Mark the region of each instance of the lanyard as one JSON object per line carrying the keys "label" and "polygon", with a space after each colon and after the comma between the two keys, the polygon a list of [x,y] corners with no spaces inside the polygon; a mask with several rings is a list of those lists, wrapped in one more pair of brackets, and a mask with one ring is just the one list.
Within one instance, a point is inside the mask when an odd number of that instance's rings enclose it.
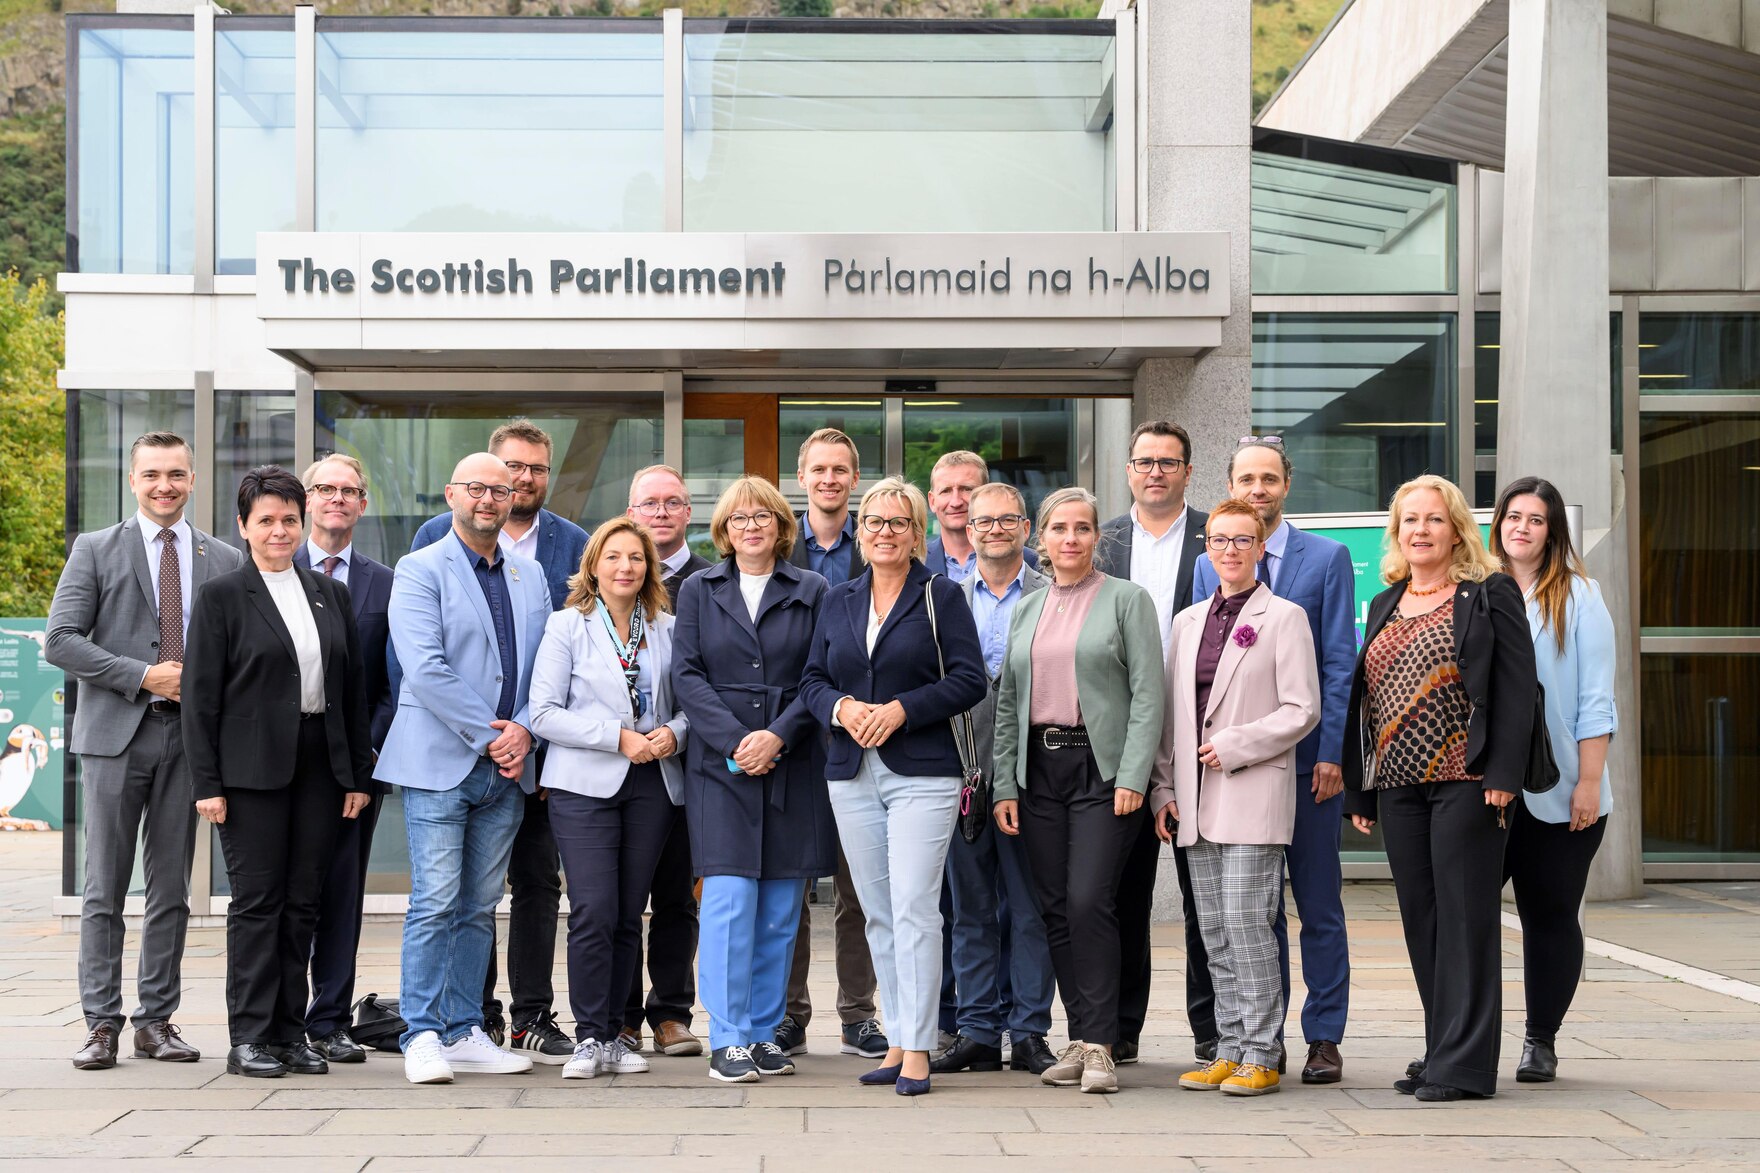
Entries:
{"label": "lanyard", "polygon": [[629,626],[629,640],[620,643],[607,607],[601,602],[599,609],[606,629],[612,639],[614,651],[624,675],[634,715],[639,720],[646,712],[646,703],[637,685],[639,669],[638,662],[639,650],[645,631],[645,607],[638,597],[631,615]]}

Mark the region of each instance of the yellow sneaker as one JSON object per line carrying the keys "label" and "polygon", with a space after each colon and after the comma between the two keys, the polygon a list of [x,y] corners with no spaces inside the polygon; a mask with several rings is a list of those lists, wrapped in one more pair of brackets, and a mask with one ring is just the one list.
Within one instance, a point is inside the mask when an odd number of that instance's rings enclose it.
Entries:
{"label": "yellow sneaker", "polygon": [[1280,1077],[1273,1068],[1258,1064],[1246,1063],[1240,1065],[1234,1073],[1220,1083],[1219,1090],[1225,1094],[1244,1096],[1256,1096],[1279,1091]]}
{"label": "yellow sneaker", "polygon": [[1238,1066],[1235,1062],[1219,1058],[1212,1061],[1202,1069],[1185,1073],[1179,1078],[1179,1086],[1191,1090],[1214,1090],[1234,1074]]}

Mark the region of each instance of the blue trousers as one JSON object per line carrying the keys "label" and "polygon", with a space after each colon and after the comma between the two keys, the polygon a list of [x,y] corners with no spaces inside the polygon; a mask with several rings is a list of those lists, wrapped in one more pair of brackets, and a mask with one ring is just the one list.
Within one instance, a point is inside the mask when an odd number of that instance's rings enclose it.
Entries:
{"label": "blue trousers", "polygon": [[947,859],[947,881],[953,904],[952,959],[958,993],[958,1033],[983,1044],[997,1046],[1002,1031],[1043,1036],[1050,1032],[1054,977],[1045,929],[1020,840],[988,827],[973,844],[955,835]]}
{"label": "blue trousers", "polygon": [[[1348,1016],[1350,963],[1345,914],[1342,905],[1342,870],[1340,856],[1343,802],[1341,793],[1321,804],[1313,803],[1310,773],[1297,776],[1297,812],[1292,840],[1286,850],[1287,877],[1301,920],[1300,944],[1307,993],[1302,1012],[1302,1035],[1308,1041],[1342,1042]],[[1277,939],[1284,1005],[1289,1006],[1290,978],[1288,927],[1281,887],[1274,930]]]}
{"label": "blue trousers", "polygon": [[727,875],[704,876],[701,896],[697,982],[699,995],[710,1018],[710,1047],[715,1049],[772,1040],[785,1012],[786,995],[806,881],[802,879],[757,879]]}

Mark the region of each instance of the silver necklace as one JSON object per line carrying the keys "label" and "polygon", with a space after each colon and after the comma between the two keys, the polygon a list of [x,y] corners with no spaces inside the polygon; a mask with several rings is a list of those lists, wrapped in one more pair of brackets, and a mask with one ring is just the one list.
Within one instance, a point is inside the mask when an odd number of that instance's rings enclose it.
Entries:
{"label": "silver necklace", "polygon": [[1100,574],[1097,568],[1091,568],[1088,574],[1076,582],[1067,586],[1053,583],[1052,592],[1057,601],[1056,613],[1064,613],[1067,609],[1069,598],[1093,579]]}

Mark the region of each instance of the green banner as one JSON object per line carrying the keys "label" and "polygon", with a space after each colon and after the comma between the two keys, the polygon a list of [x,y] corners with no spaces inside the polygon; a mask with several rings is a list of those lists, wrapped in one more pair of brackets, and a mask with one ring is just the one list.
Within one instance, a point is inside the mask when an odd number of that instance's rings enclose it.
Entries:
{"label": "green banner", "polygon": [[65,678],[61,670],[48,664],[43,654],[47,621],[41,618],[20,619],[0,618],[0,739],[0,830],[61,829],[63,821]]}
{"label": "green banner", "polygon": [[[1383,516],[1367,518],[1359,523],[1326,524],[1323,515],[1312,518],[1318,524],[1306,524],[1307,519],[1291,518],[1292,522],[1305,532],[1331,538],[1345,545],[1351,557],[1355,579],[1355,605],[1354,618],[1357,646],[1361,650],[1366,625],[1369,604],[1387,585],[1379,578],[1386,522]],[[1482,535],[1489,544],[1489,525],[1481,522]]]}

